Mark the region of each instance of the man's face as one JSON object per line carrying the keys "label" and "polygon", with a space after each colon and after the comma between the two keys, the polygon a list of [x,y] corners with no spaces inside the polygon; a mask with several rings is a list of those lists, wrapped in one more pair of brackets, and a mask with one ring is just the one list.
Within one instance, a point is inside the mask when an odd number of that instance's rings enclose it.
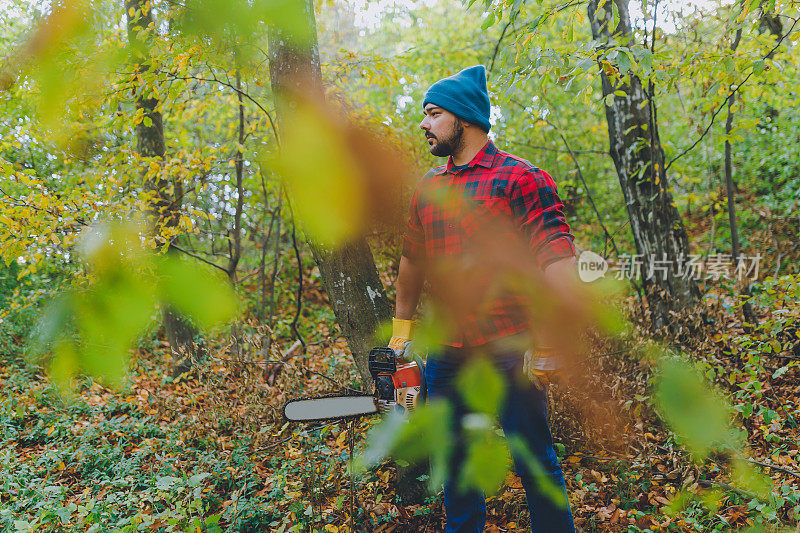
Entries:
{"label": "man's face", "polygon": [[423,129],[433,155],[441,157],[445,157],[451,155],[463,146],[463,126],[460,119],[453,114],[429,102],[424,109],[425,116],[419,126]]}

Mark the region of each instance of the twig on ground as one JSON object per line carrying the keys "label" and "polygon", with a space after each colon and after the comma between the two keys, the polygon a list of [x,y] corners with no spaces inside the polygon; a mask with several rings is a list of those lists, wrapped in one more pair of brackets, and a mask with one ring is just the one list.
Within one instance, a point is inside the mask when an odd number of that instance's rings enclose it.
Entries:
{"label": "twig on ground", "polygon": [[718,487],[737,494],[744,497],[751,499],[755,499],[762,500],[759,496],[753,493],[726,483],[722,482],[711,481],[705,480],[698,480],[697,484],[705,488],[709,488]]}
{"label": "twig on ground", "polygon": [[[292,439],[295,435],[291,435],[284,439],[262,446],[253,450],[251,453],[256,453],[268,450],[278,445],[286,442]],[[311,431],[321,429],[323,429],[332,425],[341,423],[343,421],[337,421],[311,427],[306,429],[306,431]]]}
{"label": "twig on ground", "polygon": [[785,473],[800,479],[800,473],[791,470],[784,467],[760,461],[754,459],[746,458],[742,458],[746,461],[763,467],[768,468]]}

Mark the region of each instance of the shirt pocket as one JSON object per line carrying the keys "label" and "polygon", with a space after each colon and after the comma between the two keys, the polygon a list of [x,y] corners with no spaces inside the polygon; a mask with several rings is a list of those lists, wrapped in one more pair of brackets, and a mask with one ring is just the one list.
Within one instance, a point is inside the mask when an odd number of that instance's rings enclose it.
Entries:
{"label": "shirt pocket", "polygon": [[465,201],[460,219],[460,228],[463,235],[467,238],[471,238],[483,231],[493,231],[496,235],[513,233],[513,215],[509,200],[504,196],[485,195],[472,198]]}

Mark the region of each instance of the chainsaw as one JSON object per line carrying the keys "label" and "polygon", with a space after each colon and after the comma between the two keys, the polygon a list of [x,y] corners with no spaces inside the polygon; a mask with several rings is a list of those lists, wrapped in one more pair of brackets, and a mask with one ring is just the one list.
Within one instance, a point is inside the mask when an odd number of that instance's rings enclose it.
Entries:
{"label": "chainsaw", "polygon": [[375,347],[369,352],[368,367],[374,383],[374,394],[343,394],[293,399],[284,404],[283,413],[286,420],[306,422],[345,419],[376,414],[385,414],[393,410],[408,413],[414,410],[425,400],[427,392],[424,376],[424,363],[418,355],[414,361],[398,364],[394,350],[387,347]]}

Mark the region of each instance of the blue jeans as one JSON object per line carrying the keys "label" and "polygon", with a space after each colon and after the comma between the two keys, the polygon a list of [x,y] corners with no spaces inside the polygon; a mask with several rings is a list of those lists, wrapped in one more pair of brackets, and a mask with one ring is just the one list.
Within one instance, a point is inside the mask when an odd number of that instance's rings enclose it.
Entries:
{"label": "blue jeans", "polygon": [[[458,475],[465,456],[464,439],[460,421],[468,411],[454,385],[455,379],[464,360],[463,350],[448,348],[439,357],[429,356],[425,370],[429,399],[443,398],[449,401],[454,413],[453,428],[455,440],[450,467],[450,474],[444,485],[444,499],[447,522],[446,533],[482,533],[486,518],[485,496],[478,490],[463,492],[458,490]],[[505,433],[509,438],[513,435],[520,437],[556,487],[560,487],[566,497],[563,475],[553,448],[551,436],[546,417],[546,394],[522,375],[522,353],[496,355],[492,360],[506,384],[506,398],[499,414],[501,425]],[[574,526],[569,506],[560,507],[538,489],[536,480],[521,457],[513,456],[515,470],[520,477],[526,493],[532,533],[574,533]]]}

